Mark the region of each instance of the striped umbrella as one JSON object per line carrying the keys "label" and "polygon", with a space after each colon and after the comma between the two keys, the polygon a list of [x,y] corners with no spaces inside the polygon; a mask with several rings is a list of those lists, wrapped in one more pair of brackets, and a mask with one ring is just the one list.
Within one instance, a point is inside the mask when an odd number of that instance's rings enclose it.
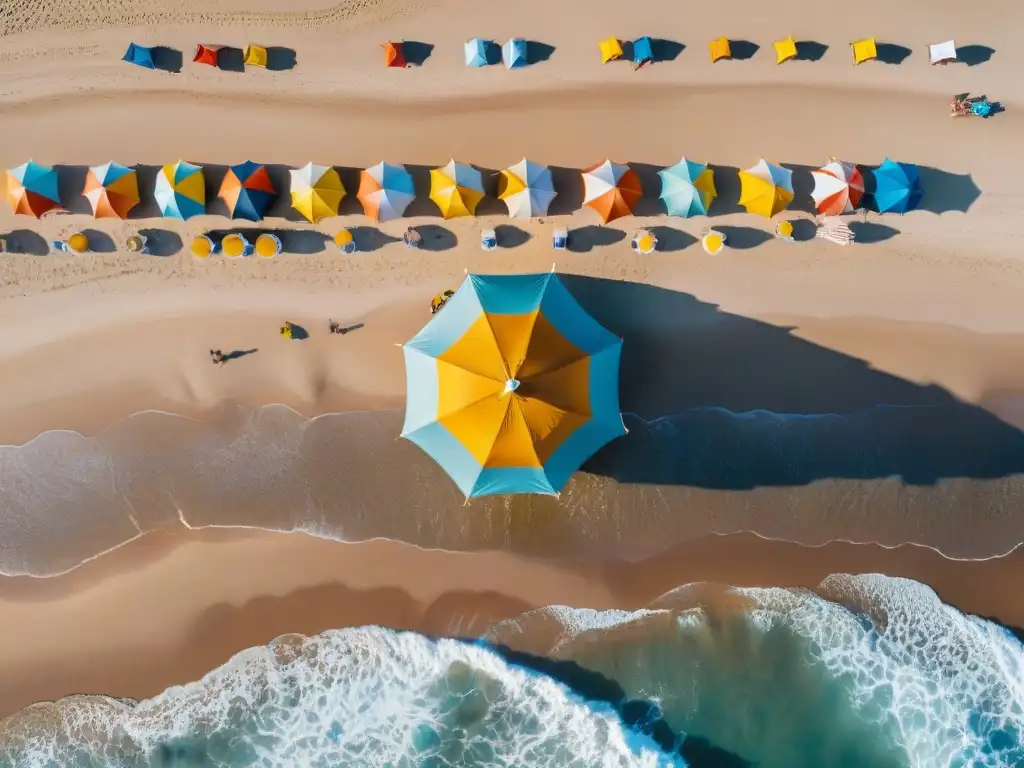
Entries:
{"label": "striped umbrella", "polygon": [[445,219],[474,215],[476,208],[480,201],[485,196],[482,173],[469,165],[457,162],[452,159],[447,165],[430,171],[430,199],[436,203]]}
{"label": "striped umbrella", "polygon": [[660,197],[664,203],[668,214],[685,218],[697,215],[707,215],[711,202],[717,195],[713,174],[706,164],[698,163],[683,158],[675,165],[658,172],[662,185]]}
{"label": "striped umbrella", "polygon": [[292,207],[312,223],[316,223],[323,218],[337,215],[341,201],[345,197],[346,191],[337,170],[330,166],[315,165],[310,162],[303,168],[290,170]]}
{"label": "striped umbrella", "polygon": [[520,162],[501,171],[504,188],[498,197],[507,204],[510,217],[529,218],[547,215],[549,205],[557,194],[554,185],[551,172],[547,167],[536,164],[524,158]]}
{"label": "striped umbrella", "polygon": [[357,192],[357,198],[363,206],[365,215],[379,222],[385,221],[401,217],[415,197],[415,191],[412,176],[404,167],[381,162],[370,168],[361,171],[359,188]]}
{"label": "striped umbrella", "polygon": [[205,177],[202,167],[181,160],[163,166],[157,175],[154,192],[154,196],[163,216],[182,220],[205,213]]}
{"label": "striped umbrella", "polygon": [[255,222],[262,219],[276,198],[276,192],[265,166],[251,161],[246,161],[228,168],[220,188],[219,197],[226,203],[232,218],[239,218]]}
{"label": "striped umbrella", "polygon": [[814,187],[811,194],[818,213],[832,216],[853,212],[860,204],[864,189],[864,178],[855,164],[839,161],[833,158],[828,164],[812,172]]}
{"label": "striped umbrella", "polygon": [[102,165],[90,167],[87,174],[83,190],[83,194],[90,203],[95,218],[113,218],[126,219],[129,213],[140,201],[140,197],[137,174],[134,169],[114,162],[109,162]]}
{"label": "striped umbrella", "polygon": [[30,160],[26,163],[8,171],[6,196],[15,214],[31,215],[37,218],[60,206],[57,173],[53,169]]}

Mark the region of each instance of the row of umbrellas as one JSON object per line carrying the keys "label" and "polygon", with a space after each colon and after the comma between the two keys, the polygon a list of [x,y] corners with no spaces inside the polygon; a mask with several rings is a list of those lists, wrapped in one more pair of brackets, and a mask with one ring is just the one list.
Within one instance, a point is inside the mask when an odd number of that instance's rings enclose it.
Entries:
{"label": "row of umbrellas", "polygon": [[[582,171],[584,205],[596,211],[604,223],[634,213],[643,193],[640,177],[627,165],[606,160]],[[685,159],[658,172],[661,182],[660,197],[669,215],[683,217],[706,215],[718,193],[710,166]],[[361,171],[357,195],[366,215],[379,222],[402,217],[416,195],[412,175],[404,166],[381,163]],[[557,193],[550,168],[525,160],[500,171],[498,198],[505,202],[511,217],[528,218],[544,216]],[[249,161],[228,167],[217,196],[227,205],[232,218],[258,221],[265,217],[278,195],[265,165]],[[163,216],[182,220],[206,213],[206,183],[203,167],[180,160],[161,167],[155,181],[154,198]],[[312,223],[337,214],[347,191],[335,167],[311,164],[290,171],[291,206]],[[111,162],[88,169],[83,191],[96,217],[125,218],[140,201],[138,175],[134,168]],[[430,171],[430,197],[445,219],[474,215],[485,194],[483,171],[455,160]],[[751,168],[739,171],[740,189],[739,204],[750,213],[770,218],[786,209],[794,198],[791,170],[762,159]],[[852,212],[864,203],[865,176],[855,164],[833,159],[812,173],[814,206],[819,214],[836,215]],[[61,205],[56,170],[30,161],[7,172],[7,197],[15,213],[39,217]],[[872,173],[874,211],[904,213],[919,206],[923,193],[917,167],[887,159]]]}

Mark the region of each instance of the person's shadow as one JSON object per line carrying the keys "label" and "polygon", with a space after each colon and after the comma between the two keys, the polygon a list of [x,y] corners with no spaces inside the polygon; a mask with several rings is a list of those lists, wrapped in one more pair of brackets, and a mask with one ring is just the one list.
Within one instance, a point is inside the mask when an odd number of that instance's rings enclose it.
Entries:
{"label": "person's shadow", "polygon": [[246,349],[248,350],[237,349],[225,354],[221,358],[222,362],[226,363],[258,352],[258,348]]}

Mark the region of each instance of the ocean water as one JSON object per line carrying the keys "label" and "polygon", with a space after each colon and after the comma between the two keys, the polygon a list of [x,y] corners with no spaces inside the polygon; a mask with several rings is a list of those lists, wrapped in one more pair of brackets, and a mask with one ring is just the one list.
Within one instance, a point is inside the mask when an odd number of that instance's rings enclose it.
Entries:
{"label": "ocean water", "polygon": [[309,419],[281,405],[225,409],[218,420],[202,422],[160,412],[142,412],[92,438],[65,431],[49,432],[22,446],[0,446],[0,574],[45,576],[64,572],[151,529],[170,525],[239,526],[307,533],[348,542],[384,537],[427,547],[461,551],[498,548],[538,556],[642,558],[711,533],[754,531],[763,536],[815,545],[838,539],[896,545],[916,542],[957,558],[979,559],[1005,554],[1024,541],[1024,463],[1024,433],[977,408],[946,401],[924,406],[878,406],[846,414],[797,415],[703,407],[650,421],[626,414],[629,434],[598,453],[558,497],[486,498],[466,503],[445,473],[415,446],[398,438],[402,413],[393,411],[340,413]]}
{"label": "ocean water", "polygon": [[738,589],[698,584],[681,586],[638,612],[599,612],[551,606],[502,623],[475,641],[430,638],[373,627],[331,631],[315,637],[285,636],[266,647],[248,649],[202,679],[139,702],[85,695],[31,707],[0,723],[0,765],[12,768],[390,766],[416,768],[545,766],[684,766],[786,768],[1008,768],[1024,764],[1024,646],[1005,629],[946,607],[925,585],[880,576],[832,576],[816,590]]}

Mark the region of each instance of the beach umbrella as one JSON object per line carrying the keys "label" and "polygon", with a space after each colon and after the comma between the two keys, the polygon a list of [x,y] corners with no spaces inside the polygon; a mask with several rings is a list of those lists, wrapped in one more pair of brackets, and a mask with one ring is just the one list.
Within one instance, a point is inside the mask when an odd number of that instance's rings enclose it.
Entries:
{"label": "beach umbrella", "polygon": [[457,162],[452,159],[447,165],[430,171],[430,191],[429,196],[439,207],[444,218],[448,219],[463,216],[474,215],[478,203],[485,196],[482,173],[471,166]]}
{"label": "beach umbrella", "polygon": [[712,170],[705,164],[693,162],[683,158],[676,164],[658,172],[662,185],[660,197],[665,204],[667,213],[672,216],[687,217],[698,215],[707,215],[711,202],[717,195]]}
{"label": "beach umbrella", "polygon": [[501,171],[503,190],[498,197],[506,203],[510,216],[518,218],[530,218],[547,215],[548,208],[557,193],[554,186],[551,171],[546,167],[531,162],[524,158],[520,162]]}
{"label": "beach umbrella", "polygon": [[244,52],[244,64],[266,68],[268,63],[268,52],[265,47],[257,45],[248,45]]}
{"label": "beach umbrella", "polygon": [[402,434],[438,462],[466,497],[520,493],[558,494],[579,466],[603,445],[626,433],[619,409],[618,384],[622,341],[601,326],[580,307],[555,274],[470,276],[421,331],[403,346],[407,380],[407,403]]}
{"label": "beach umbrella", "polygon": [[382,162],[361,172],[357,198],[363,206],[365,215],[379,222],[391,220],[402,216],[415,197],[414,183],[411,174],[402,166]]}
{"label": "beach umbrella", "polygon": [[301,168],[290,170],[292,207],[312,223],[316,223],[323,218],[337,215],[341,201],[346,193],[338,172],[332,166],[323,166],[310,163]]}
{"label": "beach umbrella", "polygon": [[6,195],[14,213],[33,216],[37,218],[60,206],[60,201],[57,172],[50,167],[41,165],[31,160],[7,172]]}
{"label": "beach umbrella", "polygon": [[529,63],[528,58],[528,44],[526,40],[519,38],[513,38],[506,42],[502,48],[502,53],[506,68],[510,69],[525,66]]}
{"label": "beach umbrella", "polygon": [[725,37],[722,37],[709,43],[709,51],[711,63],[715,62],[722,59],[729,59],[732,57],[731,50],[731,45],[729,39]]}
{"label": "beach umbrella", "polygon": [[218,67],[218,59],[220,46],[210,46],[198,43],[193,62]]}
{"label": "beach umbrella", "polygon": [[851,43],[852,52],[855,66],[866,61],[872,60],[877,58],[877,47],[875,38],[869,38],[856,41]]}
{"label": "beach umbrella", "polygon": [[791,35],[783,40],[776,41],[772,44],[776,53],[777,65],[796,58],[798,52],[796,44]]}
{"label": "beach umbrella", "polygon": [[607,223],[619,217],[631,215],[642,195],[642,189],[638,176],[627,165],[614,163],[607,159],[601,163],[584,170],[582,174],[584,185],[584,205],[596,210],[601,216],[603,223]]}
{"label": "beach umbrella", "polygon": [[95,218],[113,218],[126,219],[130,210],[140,203],[140,197],[137,174],[134,169],[114,162],[109,162],[103,165],[89,167],[82,193],[90,203]]}
{"label": "beach umbrella", "polygon": [[633,62],[634,68],[638,68],[647,63],[653,63],[654,59],[653,48],[653,43],[650,37],[644,36],[634,41],[632,45],[633,55]]}
{"label": "beach umbrella", "polygon": [[902,214],[919,207],[923,194],[917,166],[898,162],[886,158],[880,167],[873,172],[875,188],[871,196],[875,209],[880,213],[893,212]]}
{"label": "beach umbrella", "polygon": [[153,69],[157,68],[153,57],[153,48],[145,46],[138,45],[132,42],[128,47],[125,54],[123,55],[122,60],[139,66],[144,68]]}
{"label": "beach umbrella", "polygon": [[385,55],[385,67],[404,68],[407,63],[404,53],[404,46],[402,42],[388,42],[382,45]]}
{"label": "beach umbrella", "polygon": [[747,212],[770,218],[785,209],[793,199],[792,171],[761,159],[754,167],[739,172],[741,187],[738,204],[746,208]]}
{"label": "beach umbrella", "polygon": [[276,198],[276,192],[265,166],[251,161],[247,161],[229,167],[222,181],[218,196],[224,201],[232,218],[244,219],[255,222],[262,219]]}
{"label": "beach umbrella", "polygon": [[605,64],[611,61],[619,59],[625,54],[621,43],[617,38],[611,37],[599,42],[599,47],[603,64]]}
{"label": "beach umbrella", "polygon": [[475,38],[465,42],[465,62],[467,67],[483,67],[489,65],[488,52],[491,42]]}
{"label": "beach umbrella", "polygon": [[817,213],[832,216],[853,212],[860,204],[864,189],[864,178],[855,164],[839,161],[833,158],[828,164],[812,172],[814,187],[811,193]]}
{"label": "beach umbrella", "polygon": [[199,166],[181,160],[163,166],[157,175],[154,191],[154,197],[164,217],[184,219],[205,213],[205,179],[203,169]]}

